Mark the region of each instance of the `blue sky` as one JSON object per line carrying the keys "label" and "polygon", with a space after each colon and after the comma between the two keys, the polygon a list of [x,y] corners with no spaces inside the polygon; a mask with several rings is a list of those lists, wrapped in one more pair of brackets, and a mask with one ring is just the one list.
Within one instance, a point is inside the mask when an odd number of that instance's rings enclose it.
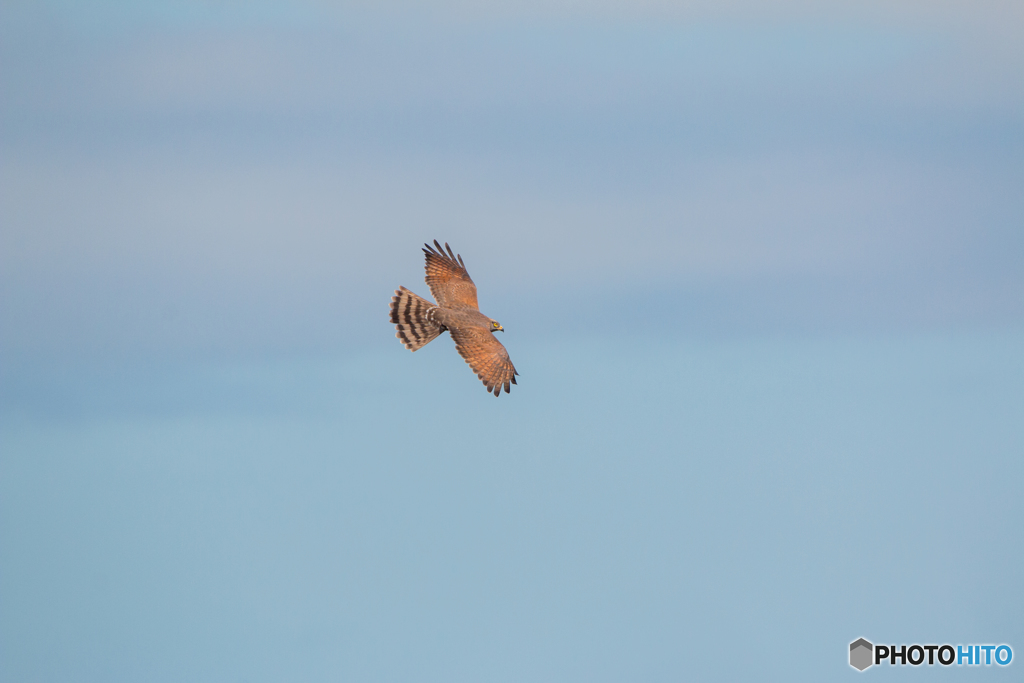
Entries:
{"label": "blue sky", "polygon": [[[820,9],[801,3],[516,3],[497,8],[460,3],[100,3],[49,3],[0,5],[0,560],[0,670],[3,678],[51,680],[681,680],[763,676],[807,681],[844,675],[846,644],[860,636],[887,642],[1006,642],[1024,649],[1019,591],[1024,330],[1024,15],[1011,3],[847,3]],[[513,395],[489,399],[445,338],[412,355],[396,342],[384,310],[399,284],[426,295],[419,244],[437,237],[461,252],[522,376]],[[806,660],[782,662],[774,643],[801,643]]]}
{"label": "blue sky", "polygon": [[[723,308],[771,309],[765,316],[810,328],[945,327],[1018,324],[1022,316],[1021,77],[1024,61],[1011,9],[932,10],[914,5],[821,13],[794,7],[673,10],[667,7],[540,10],[526,6],[495,14],[454,5],[324,10],[317,5],[236,7],[187,4],[83,11],[74,5],[5,8],[3,137],[4,223],[3,275],[4,347],[16,355],[64,357],[69,353],[217,354],[243,346],[250,354],[334,351],[339,341],[369,326],[344,323],[397,284],[415,284],[419,243],[437,237],[454,244],[486,279],[485,300],[547,312],[552,288],[578,299],[615,297],[647,299],[670,290],[673,326],[700,315],[692,332],[747,325],[747,314],[719,321]],[[803,301],[802,296],[822,291],[830,305]]]}

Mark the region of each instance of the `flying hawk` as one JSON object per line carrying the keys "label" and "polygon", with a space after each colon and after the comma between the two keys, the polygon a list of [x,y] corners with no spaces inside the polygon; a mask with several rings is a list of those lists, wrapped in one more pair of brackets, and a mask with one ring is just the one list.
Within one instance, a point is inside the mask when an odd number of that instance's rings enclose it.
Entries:
{"label": "flying hawk", "polygon": [[502,388],[509,394],[511,384],[516,384],[516,371],[505,348],[494,336],[494,331],[505,331],[500,323],[484,315],[479,311],[475,284],[468,274],[461,256],[455,254],[446,242],[443,249],[436,239],[433,247],[426,243],[424,250],[426,258],[426,281],[436,301],[432,303],[403,287],[396,290],[390,306],[390,321],[396,325],[396,335],[408,349],[414,352],[447,330],[455,342],[457,350],[484,384],[488,392],[498,396]]}

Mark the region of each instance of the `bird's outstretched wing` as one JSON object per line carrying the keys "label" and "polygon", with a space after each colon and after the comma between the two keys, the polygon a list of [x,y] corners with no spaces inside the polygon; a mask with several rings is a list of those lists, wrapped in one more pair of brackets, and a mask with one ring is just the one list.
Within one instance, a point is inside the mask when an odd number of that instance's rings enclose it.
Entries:
{"label": "bird's outstretched wing", "polygon": [[478,310],[476,288],[467,271],[460,255],[457,256],[447,244],[442,248],[439,242],[435,240],[436,249],[427,244],[423,250],[426,256],[426,281],[438,305],[444,308],[470,308]]}
{"label": "bird's outstretched wing", "polygon": [[498,397],[503,387],[507,394],[510,390],[510,384],[516,384],[516,371],[505,348],[489,330],[475,327],[464,327],[449,330],[456,345],[457,350],[485,385],[488,391]]}

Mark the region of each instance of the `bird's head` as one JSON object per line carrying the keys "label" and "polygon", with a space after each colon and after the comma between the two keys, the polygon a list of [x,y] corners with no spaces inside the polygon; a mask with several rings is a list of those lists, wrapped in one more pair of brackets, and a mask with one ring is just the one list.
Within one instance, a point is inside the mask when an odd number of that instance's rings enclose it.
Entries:
{"label": "bird's head", "polygon": [[498,331],[504,331],[504,329],[500,323],[492,319],[491,324],[490,330],[493,332]]}

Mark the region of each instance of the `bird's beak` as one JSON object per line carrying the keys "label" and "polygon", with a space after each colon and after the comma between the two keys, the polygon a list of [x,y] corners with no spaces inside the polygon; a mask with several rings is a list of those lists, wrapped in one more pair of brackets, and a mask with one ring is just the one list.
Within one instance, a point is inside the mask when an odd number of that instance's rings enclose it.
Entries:
{"label": "bird's beak", "polygon": [[499,327],[498,330],[504,332],[504,328],[503,327]]}

